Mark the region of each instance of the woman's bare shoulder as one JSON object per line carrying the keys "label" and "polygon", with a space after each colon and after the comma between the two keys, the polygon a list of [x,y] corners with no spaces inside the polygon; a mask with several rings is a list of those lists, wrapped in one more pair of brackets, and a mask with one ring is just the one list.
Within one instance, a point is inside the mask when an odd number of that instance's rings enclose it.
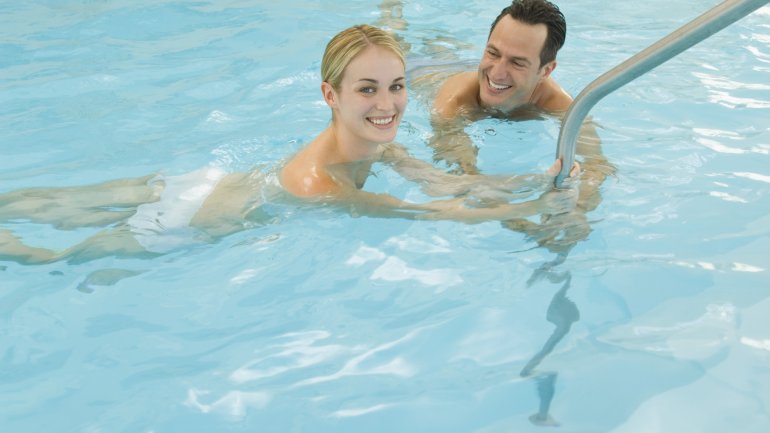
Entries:
{"label": "woman's bare shoulder", "polygon": [[287,192],[296,197],[305,198],[317,197],[327,195],[331,195],[338,191],[339,186],[327,172],[325,168],[311,158],[306,154],[300,153],[286,163],[281,169],[279,174],[279,178],[281,185]]}

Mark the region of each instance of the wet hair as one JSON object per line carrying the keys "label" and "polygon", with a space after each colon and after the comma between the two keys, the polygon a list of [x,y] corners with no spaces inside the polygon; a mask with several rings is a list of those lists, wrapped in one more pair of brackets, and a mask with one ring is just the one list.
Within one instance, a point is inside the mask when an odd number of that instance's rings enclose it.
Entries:
{"label": "wet hair", "polygon": [[531,25],[544,24],[547,28],[547,37],[541,50],[540,55],[540,67],[554,60],[558,51],[564,44],[566,37],[566,22],[563,14],[556,5],[547,0],[513,0],[510,6],[504,8],[492,24],[489,36],[490,36],[496,25],[506,14],[515,20]]}
{"label": "wet hair", "polygon": [[400,45],[391,34],[379,28],[364,24],[350,27],[335,35],[326,46],[321,65],[321,76],[323,81],[331,85],[335,90],[339,90],[345,69],[353,59],[367,48],[374,46],[383,48],[390,51],[397,56],[405,66],[405,60],[403,51]]}

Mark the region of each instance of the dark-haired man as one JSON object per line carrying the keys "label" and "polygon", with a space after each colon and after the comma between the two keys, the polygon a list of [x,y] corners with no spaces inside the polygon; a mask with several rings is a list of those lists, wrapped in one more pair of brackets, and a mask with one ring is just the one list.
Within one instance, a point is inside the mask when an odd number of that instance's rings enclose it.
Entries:
{"label": "dark-haired man", "polygon": [[[436,161],[445,161],[455,173],[478,174],[476,163],[477,148],[464,130],[470,123],[484,118],[523,119],[538,117],[542,114],[561,115],[569,108],[573,98],[550,76],[557,64],[556,55],[565,42],[566,24],[564,16],[557,6],[547,0],[513,0],[511,4],[504,8],[492,24],[483,56],[476,71],[462,72],[448,78],[439,89],[434,100],[432,121],[434,133],[431,143]],[[590,228],[585,221],[585,213],[595,209],[601,200],[598,189],[607,177],[614,174],[615,169],[604,157],[593,124],[589,122],[584,125],[577,143],[577,153],[583,159],[576,213],[545,218],[539,225],[526,220],[513,220],[505,223],[509,228],[525,232],[541,244],[555,250],[570,249],[574,242],[587,236]],[[564,230],[573,232],[565,235]]]}
{"label": "dark-haired man", "polygon": [[514,0],[511,5],[503,9],[492,25],[484,52],[477,71],[460,73],[449,78],[440,88],[434,103],[434,109],[437,114],[446,118],[461,116],[472,118],[492,115],[504,117],[514,114],[519,107],[532,106],[550,112],[559,112],[567,109],[573,99],[550,76],[557,64],[555,56],[564,43],[566,34],[565,18],[556,5],[546,0]]}
{"label": "dark-haired man", "polygon": [[511,5],[503,9],[492,25],[484,52],[477,71],[462,72],[452,76],[444,82],[438,91],[433,106],[433,118],[436,134],[432,143],[436,151],[436,160],[446,160],[450,165],[457,164],[460,172],[475,173],[475,150],[468,136],[461,132],[468,122],[488,117],[521,118],[533,110],[557,113],[565,111],[572,101],[572,97],[558,85],[551,75],[557,64],[555,56],[564,43],[566,35],[566,23],[563,15],[556,5],[546,0],[514,0]]}

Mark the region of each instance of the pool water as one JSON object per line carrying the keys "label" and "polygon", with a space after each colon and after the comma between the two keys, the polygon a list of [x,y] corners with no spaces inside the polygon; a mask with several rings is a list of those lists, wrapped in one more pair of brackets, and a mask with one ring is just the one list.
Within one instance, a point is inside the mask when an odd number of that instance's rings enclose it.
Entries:
{"label": "pool water", "polygon": [[[561,256],[496,222],[474,224],[357,217],[334,209],[269,204],[272,223],[150,259],[105,258],[80,264],[61,262],[36,266],[0,261],[0,432],[36,432],[538,432],[558,423],[560,432],[767,432],[770,425],[770,117],[770,7],[765,7],[605,98],[592,111],[606,156],[619,170],[601,186],[601,204],[587,216],[592,232]],[[0,193],[31,187],[82,185],[152,173],[183,174],[211,164],[227,171],[270,170],[327,126],[330,114],[319,93],[319,61],[328,38],[346,26],[363,22],[393,27],[410,47],[410,81],[427,65],[472,68],[482,51],[490,23],[506,2],[474,1],[395,2],[127,1],[88,2],[38,0],[0,5]],[[694,0],[627,2],[557,1],[570,25],[554,76],[573,96],[599,75],[719,2]],[[483,120],[466,128],[479,150],[479,169],[494,174],[540,172],[552,162],[559,130],[558,118],[516,121]],[[398,139],[418,158],[431,161],[428,84],[415,89]],[[65,231],[17,220],[1,224],[34,245],[62,248],[88,236],[93,230]],[[366,187],[407,198],[420,196],[415,187],[382,168]]]}

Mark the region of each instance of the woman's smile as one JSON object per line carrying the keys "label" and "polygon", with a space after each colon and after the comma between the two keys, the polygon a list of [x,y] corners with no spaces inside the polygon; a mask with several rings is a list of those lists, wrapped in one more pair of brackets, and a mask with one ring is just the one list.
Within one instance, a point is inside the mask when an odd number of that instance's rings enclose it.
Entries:
{"label": "woman's smile", "polygon": [[397,126],[395,122],[396,118],[396,115],[389,116],[380,116],[376,117],[374,116],[365,118],[372,124],[379,129],[388,129]]}

